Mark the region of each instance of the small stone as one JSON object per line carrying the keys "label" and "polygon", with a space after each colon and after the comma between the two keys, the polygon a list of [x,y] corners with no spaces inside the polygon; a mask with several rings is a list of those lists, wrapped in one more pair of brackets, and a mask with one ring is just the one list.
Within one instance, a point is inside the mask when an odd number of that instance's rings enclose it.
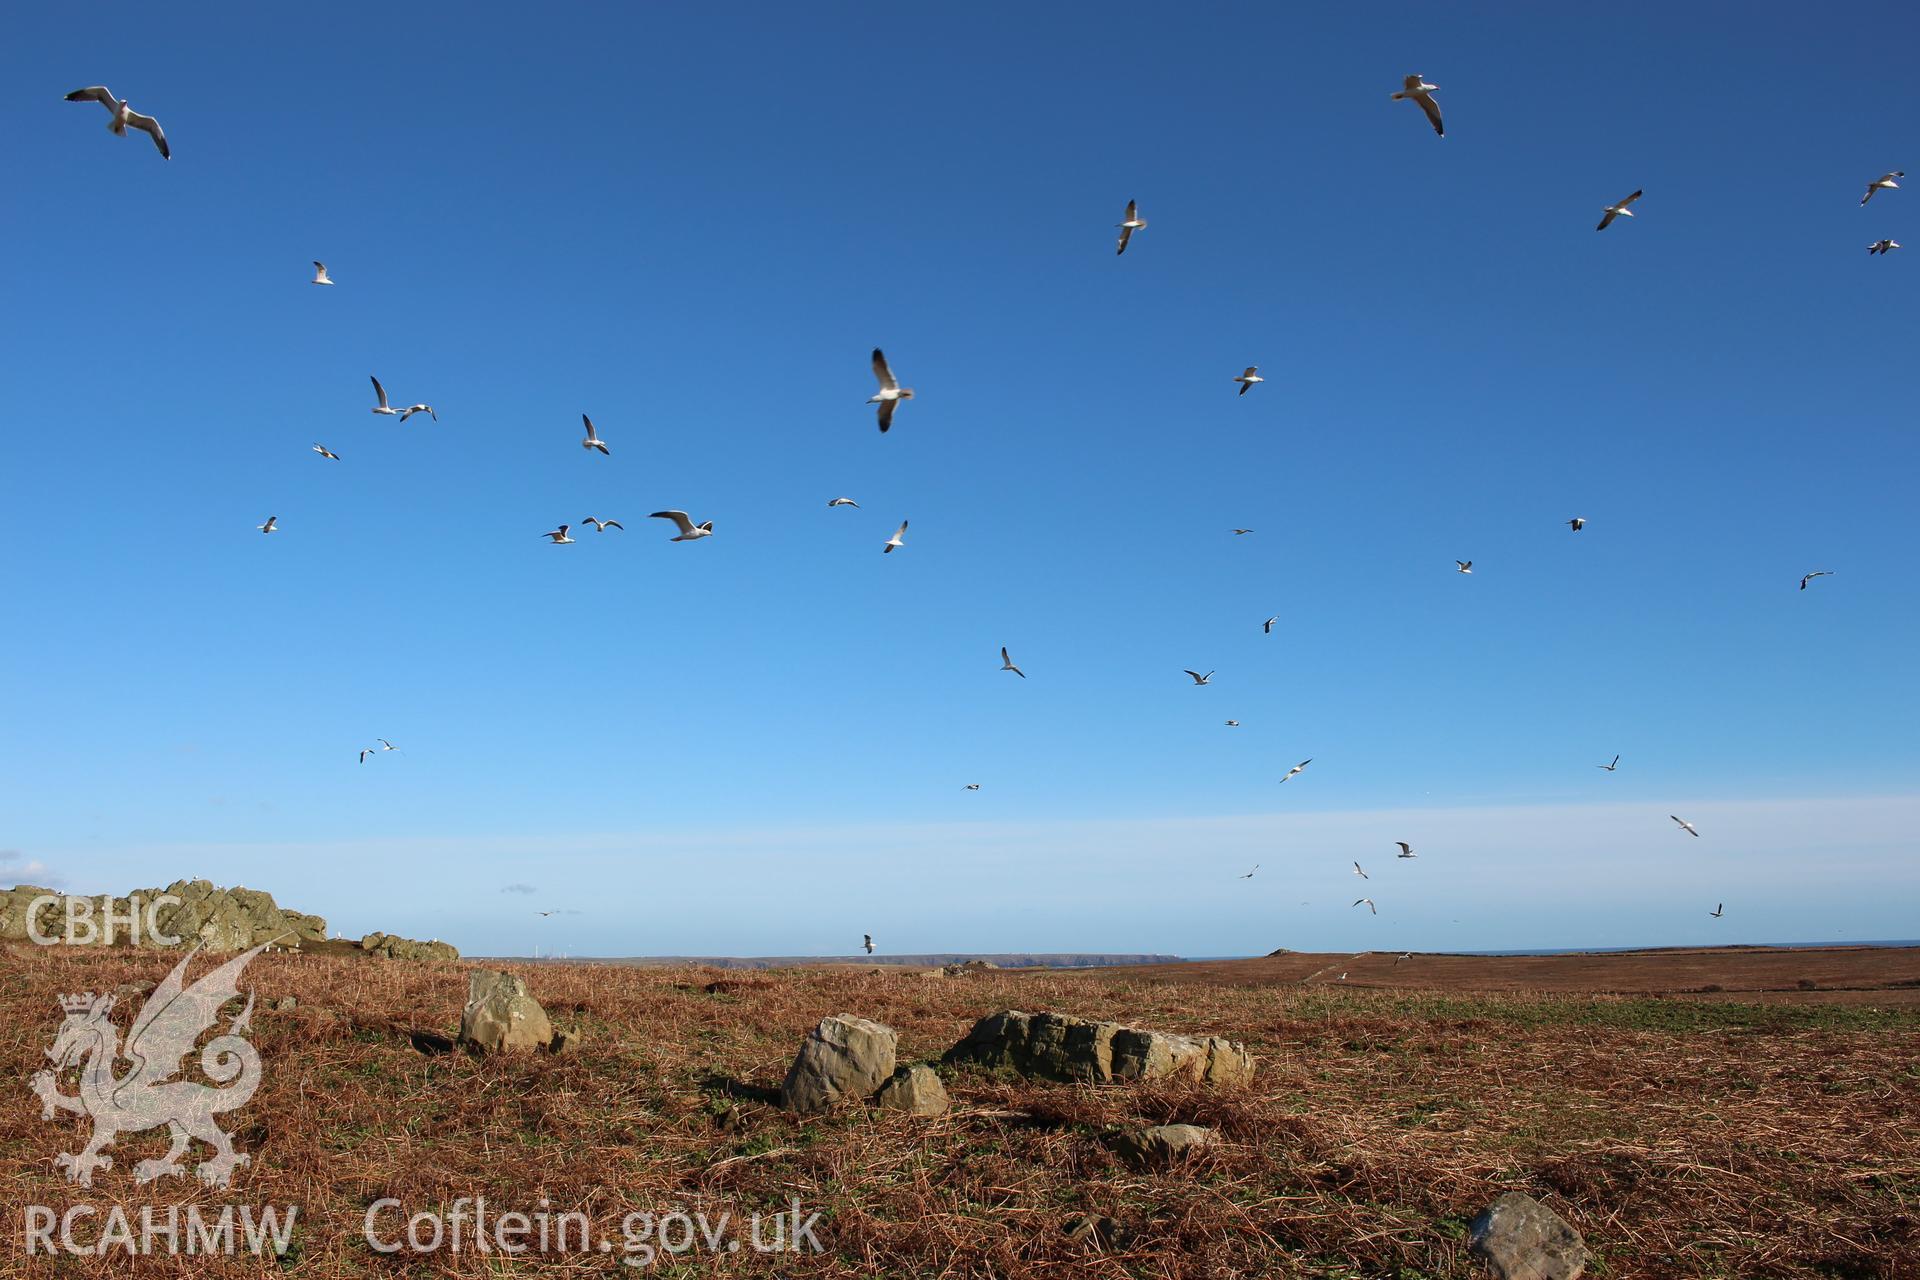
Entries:
{"label": "small stone", "polygon": [[950,1109],[951,1100],[938,1075],[930,1065],[919,1063],[899,1068],[875,1095],[874,1102],[879,1108],[905,1111],[911,1115],[924,1117],[942,1114]]}
{"label": "small stone", "polygon": [[1112,1147],[1122,1160],[1137,1168],[1162,1167],[1185,1159],[1215,1142],[1218,1136],[1213,1129],[1187,1124],[1157,1126],[1125,1132],[1112,1139]]}
{"label": "small stone", "polygon": [[549,1052],[555,1054],[565,1054],[576,1050],[581,1042],[581,1033],[574,1029],[560,1029],[555,1031],[547,1047]]}
{"label": "small stone", "polygon": [[1123,1224],[1111,1217],[1103,1215],[1078,1215],[1067,1220],[1063,1227],[1064,1232],[1069,1240],[1078,1243],[1089,1243],[1099,1249],[1111,1248],[1123,1241],[1127,1234]]}
{"label": "small stone", "polygon": [[1579,1233],[1549,1208],[1520,1191],[1503,1194],[1470,1225],[1469,1250],[1487,1260],[1500,1280],[1578,1280],[1590,1256]]}

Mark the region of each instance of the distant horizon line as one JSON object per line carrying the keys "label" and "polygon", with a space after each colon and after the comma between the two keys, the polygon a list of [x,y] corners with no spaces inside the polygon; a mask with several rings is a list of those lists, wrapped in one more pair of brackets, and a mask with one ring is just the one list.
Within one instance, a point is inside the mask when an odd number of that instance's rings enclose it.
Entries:
{"label": "distant horizon line", "polygon": [[[973,953],[951,952],[919,952],[884,954],[695,955],[691,954],[551,955],[473,954],[463,959],[536,962],[570,960],[657,964],[770,965],[824,961],[895,965],[1043,959],[1092,962],[1086,965],[1056,964],[1029,967],[1122,967],[1133,964],[1214,962],[1266,958],[1276,954],[1337,954],[1341,952],[1298,952],[1283,947],[1270,952],[1206,956],[1185,956],[1168,953],[1138,952],[1007,951]],[[1597,947],[1509,948],[1474,950],[1412,950],[1410,954],[1436,956],[1504,957],[1620,954],[1669,951],[1864,948],[1920,948],[1920,938],[1740,943],[1708,942]],[[1367,948],[1351,954],[1397,954],[1406,948]]]}

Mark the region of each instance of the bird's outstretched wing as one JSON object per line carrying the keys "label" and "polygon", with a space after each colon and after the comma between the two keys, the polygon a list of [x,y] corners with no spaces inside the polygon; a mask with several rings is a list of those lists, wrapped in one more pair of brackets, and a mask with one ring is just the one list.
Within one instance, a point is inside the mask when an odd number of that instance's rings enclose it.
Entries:
{"label": "bird's outstretched wing", "polygon": [[130,111],[127,116],[127,123],[130,127],[148,132],[164,159],[170,159],[170,147],[160,126],[156,119]]}
{"label": "bird's outstretched wing", "polygon": [[881,349],[875,348],[872,354],[873,370],[882,391],[898,389],[898,382],[893,375]]}
{"label": "bird's outstretched wing", "polygon": [[383,409],[390,408],[387,394],[377,378],[370,375],[370,380],[376,392],[378,407]]}
{"label": "bird's outstretched wing", "polygon": [[897,402],[893,400],[884,400],[879,402],[877,409],[877,417],[878,425],[880,433],[886,433],[890,428]]}
{"label": "bird's outstretched wing", "polygon": [[1420,93],[1412,96],[1420,106],[1430,122],[1438,136],[1444,136],[1444,129],[1440,107],[1430,93]]}
{"label": "bird's outstretched wing", "polygon": [[671,510],[651,513],[649,518],[659,518],[671,520],[679,529],[682,534],[692,533],[695,527],[685,511]]}
{"label": "bird's outstretched wing", "polygon": [[1122,226],[1117,240],[1117,255],[1123,255],[1131,238],[1133,228],[1126,226]]}
{"label": "bird's outstretched wing", "polygon": [[119,102],[105,86],[91,86],[72,91],[64,97],[68,101],[85,101],[90,100],[99,102],[109,110],[118,113]]}

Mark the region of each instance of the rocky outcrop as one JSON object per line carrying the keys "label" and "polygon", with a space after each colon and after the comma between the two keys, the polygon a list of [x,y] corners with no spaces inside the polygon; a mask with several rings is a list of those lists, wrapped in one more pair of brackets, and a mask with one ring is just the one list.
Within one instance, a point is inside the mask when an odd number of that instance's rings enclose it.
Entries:
{"label": "rocky outcrop", "polygon": [[529,994],[523,978],[500,971],[473,970],[469,975],[469,995],[462,1017],[459,1040],[464,1047],[481,1054],[532,1052],[552,1047],[557,1035],[543,1007]]}
{"label": "rocky outcrop", "polygon": [[1215,1142],[1218,1136],[1213,1129],[1187,1124],[1172,1124],[1123,1132],[1111,1140],[1112,1149],[1126,1163],[1138,1169],[1162,1168],[1185,1159]]}
{"label": "rocky outcrop", "polygon": [[379,932],[363,936],[358,946],[367,954],[388,959],[415,961],[451,961],[459,958],[459,952],[449,944],[436,940],[421,942]]}
{"label": "rocky outcrop", "polygon": [[[243,887],[221,888],[203,879],[176,881],[164,888],[141,888],[120,896],[66,895],[44,887],[22,886],[0,892],[0,942],[52,939],[55,945],[132,947],[158,949],[198,947],[215,954],[243,951],[258,945],[294,949],[327,942],[327,922],[321,917],[281,908],[268,892]],[[421,943],[376,933],[362,944],[368,953],[407,959],[458,959],[457,950],[442,942]],[[378,946],[363,945],[378,939]]]}
{"label": "rocky outcrop", "polygon": [[1549,1208],[1521,1192],[1507,1192],[1472,1222],[1469,1233],[1469,1250],[1485,1259],[1500,1280],[1578,1280],[1590,1257],[1579,1233]]}
{"label": "rocky outcrop", "polygon": [[874,1096],[874,1104],[881,1109],[899,1110],[915,1116],[927,1117],[943,1114],[951,1108],[950,1097],[934,1068],[924,1062],[898,1068]]}
{"label": "rocky outcrop", "polygon": [[803,1044],[786,1077],[781,1090],[782,1106],[803,1115],[824,1113],[843,1100],[868,1098],[895,1073],[897,1034],[886,1026],[847,1013],[823,1018]]}
{"label": "rocky outcrop", "polygon": [[1109,1082],[1185,1077],[1217,1085],[1239,1085],[1251,1080],[1255,1061],[1241,1044],[1218,1037],[1197,1038],[1138,1029],[1059,1013],[1006,1010],[984,1017],[944,1057],[948,1063],[1011,1069],[1023,1075],[1064,1081]]}

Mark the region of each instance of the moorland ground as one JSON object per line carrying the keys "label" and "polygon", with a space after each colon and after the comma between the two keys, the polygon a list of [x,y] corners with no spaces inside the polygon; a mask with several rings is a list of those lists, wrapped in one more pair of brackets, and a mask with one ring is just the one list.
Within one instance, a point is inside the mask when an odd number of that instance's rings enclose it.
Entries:
{"label": "moorland ground", "polygon": [[[654,1274],[909,1277],[1270,1276],[1448,1278],[1483,1274],[1465,1249],[1468,1221],[1501,1190],[1526,1189],[1574,1223],[1597,1254],[1590,1274],[1607,1277],[1920,1277],[1920,1009],[1911,1000],[1920,951],[1691,951],[1612,959],[1579,977],[1579,961],[1330,955],[1088,972],[998,971],[952,978],[850,966],[765,972],[543,964],[520,969],[557,1024],[583,1033],[570,1053],[480,1060],[441,1047],[459,1020],[467,967],[263,954],[246,971],[264,1077],[256,1096],[222,1121],[253,1160],[224,1191],[177,1179],[136,1186],[130,1170],[166,1147],[156,1132],[122,1138],[91,1190],[66,1183],[54,1158],[85,1141],[83,1118],[44,1121],[28,1085],[60,1023],[59,995],[164,976],[172,955],[18,949],[0,957],[0,1201],[6,1212],[0,1274],[61,1276],[459,1276],[644,1274],[607,1254],[376,1253],[361,1232],[367,1208],[384,1197],[441,1213],[465,1195],[504,1210],[580,1211],[616,1243],[627,1213],[818,1211],[822,1254],[691,1253],[653,1257]],[[955,1109],[933,1120],[856,1109],[804,1121],[780,1112],[774,1092],[806,1031],[825,1013],[854,1012],[898,1029],[902,1059],[936,1058],[981,1015],[1006,1007],[1060,1011],[1245,1040],[1260,1062],[1251,1088],[1069,1085],[961,1071],[947,1076]],[[22,1207],[189,1205],[299,1205],[291,1244],[280,1257],[25,1257]],[[1123,1127],[1167,1121],[1215,1126],[1224,1141],[1180,1169],[1140,1173],[1115,1158],[1105,1139]],[[1119,1224],[1114,1239],[1070,1235],[1069,1224],[1098,1214]],[[1636,984],[1664,967],[1672,994]]]}

